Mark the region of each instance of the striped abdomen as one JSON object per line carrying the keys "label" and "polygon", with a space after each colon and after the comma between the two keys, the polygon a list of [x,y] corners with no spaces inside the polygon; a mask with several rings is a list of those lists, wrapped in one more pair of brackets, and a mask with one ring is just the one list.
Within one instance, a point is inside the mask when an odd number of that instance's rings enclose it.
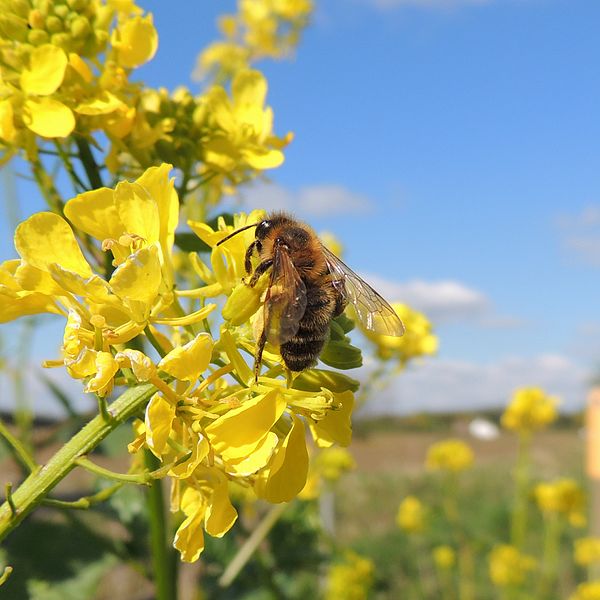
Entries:
{"label": "striped abdomen", "polygon": [[293,371],[301,371],[315,365],[327,338],[330,323],[338,308],[339,304],[331,287],[313,285],[307,283],[307,304],[305,312],[300,322],[298,331],[292,339],[281,345],[280,352],[287,368]]}

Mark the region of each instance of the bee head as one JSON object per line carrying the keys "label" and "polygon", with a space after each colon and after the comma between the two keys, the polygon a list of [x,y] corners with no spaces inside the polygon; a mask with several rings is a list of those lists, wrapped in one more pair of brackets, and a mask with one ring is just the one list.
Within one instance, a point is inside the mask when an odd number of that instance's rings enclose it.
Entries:
{"label": "bee head", "polygon": [[270,230],[272,226],[271,220],[262,220],[256,227],[256,238],[260,240],[264,239]]}

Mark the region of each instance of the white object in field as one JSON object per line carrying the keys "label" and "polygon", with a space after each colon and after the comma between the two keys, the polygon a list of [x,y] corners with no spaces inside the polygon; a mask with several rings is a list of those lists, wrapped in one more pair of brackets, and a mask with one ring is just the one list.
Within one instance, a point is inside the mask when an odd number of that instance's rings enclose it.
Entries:
{"label": "white object in field", "polygon": [[489,420],[481,417],[477,417],[470,422],[468,428],[469,434],[475,438],[486,441],[490,441],[498,438],[500,432],[499,428],[496,424]]}

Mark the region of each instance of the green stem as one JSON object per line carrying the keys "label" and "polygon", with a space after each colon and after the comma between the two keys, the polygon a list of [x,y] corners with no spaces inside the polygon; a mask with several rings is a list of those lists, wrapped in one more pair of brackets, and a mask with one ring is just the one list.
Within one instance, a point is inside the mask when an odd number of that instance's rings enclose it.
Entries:
{"label": "green stem", "polygon": [[79,152],[79,157],[87,176],[91,189],[98,189],[103,187],[103,182],[101,178],[100,171],[92,152],[88,141],[84,137],[77,135],[73,136]]}
{"label": "green stem", "polygon": [[15,437],[0,419],[0,436],[4,438],[10,451],[23,468],[29,472],[32,472],[37,469],[37,464],[27,449],[16,436]]}
{"label": "green stem", "polygon": [[42,501],[43,505],[57,508],[70,509],[87,509],[96,504],[103,502],[109,498],[123,486],[125,482],[120,482],[104,489],[93,495],[80,498],[74,501],[64,501],[50,498],[46,498]]}
{"label": "green stem", "polygon": [[[155,589],[155,600],[175,600],[177,596],[177,583],[175,575],[176,567],[175,553],[168,541],[167,517],[161,480],[154,480],[147,494],[147,505],[150,529],[150,542]],[[158,460],[150,451],[146,450],[145,455],[146,466],[150,470],[156,470],[160,464]]]}
{"label": "green stem", "polygon": [[31,512],[47,497],[49,493],[76,465],[77,459],[93,450],[101,441],[122,423],[142,409],[155,391],[154,385],[145,384],[127,390],[111,404],[110,411],[113,418],[109,422],[98,415],[86,425],[61,448],[44,467],[33,472],[11,495],[16,511],[14,515],[8,503],[4,502],[0,507],[0,542]]}
{"label": "green stem", "polygon": [[77,194],[86,190],[86,186],[85,185],[75,170],[75,169],[71,160],[72,155],[66,152],[58,141],[55,139],[54,144],[57,149],[57,153],[61,160],[71,180],[75,194]]}
{"label": "green stem", "polygon": [[219,586],[225,588],[229,586],[234,580],[272,528],[281,516],[288,506],[288,504],[282,503],[274,505],[240,548],[219,579]]}
{"label": "green stem", "polygon": [[531,437],[530,433],[524,432],[519,435],[518,453],[515,471],[515,495],[511,526],[511,540],[513,545],[521,550],[525,540],[528,516],[528,496],[530,477],[530,459]]}
{"label": "green stem", "polygon": [[545,534],[542,564],[542,571],[536,598],[543,600],[550,598],[558,578],[560,551],[560,541],[562,533],[562,520],[559,514],[550,514],[545,516],[544,520],[545,526]]}

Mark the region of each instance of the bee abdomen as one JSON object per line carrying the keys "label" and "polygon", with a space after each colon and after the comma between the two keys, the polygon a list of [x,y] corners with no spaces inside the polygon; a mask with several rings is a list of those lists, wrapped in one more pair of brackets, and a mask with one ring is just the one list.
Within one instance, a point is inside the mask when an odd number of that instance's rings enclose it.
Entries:
{"label": "bee abdomen", "polygon": [[307,332],[306,337],[300,334],[296,335],[292,340],[281,345],[280,350],[283,360],[288,368],[293,371],[301,371],[310,367],[316,364],[318,357],[324,345],[326,337],[326,331],[321,335],[317,335]]}

